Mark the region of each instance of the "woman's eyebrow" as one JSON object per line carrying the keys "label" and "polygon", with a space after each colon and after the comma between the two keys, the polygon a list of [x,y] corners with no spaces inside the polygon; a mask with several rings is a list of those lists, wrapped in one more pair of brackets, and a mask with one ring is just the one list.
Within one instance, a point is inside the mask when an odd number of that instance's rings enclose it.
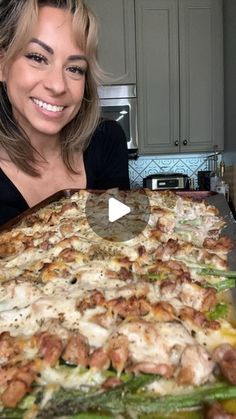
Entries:
{"label": "woman's eyebrow", "polygon": [[32,38],[30,41],[30,43],[36,43],[46,50],[49,53],[53,55],[54,54],[54,50],[49,46],[42,41],[36,38]]}
{"label": "woman's eyebrow", "polygon": [[[46,50],[49,53],[53,55],[54,54],[54,50],[49,46],[42,41],[36,38],[33,38],[29,41],[32,43],[36,43]],[[88,61],[85,55],[77,54],[75,55],[70,55],[68,58],[68,60],[73,61],[79,60],[83,60],[87,62]]]}

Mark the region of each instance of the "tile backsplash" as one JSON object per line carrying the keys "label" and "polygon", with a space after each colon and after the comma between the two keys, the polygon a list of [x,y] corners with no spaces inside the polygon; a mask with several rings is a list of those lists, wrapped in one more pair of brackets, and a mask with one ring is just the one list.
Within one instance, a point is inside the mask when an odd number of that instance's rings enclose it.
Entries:
{"label": "tile backsplash", "polygon": [[210,154],[193,154],[189,155],[179,154],[178,155],[146,156],[141,156],[136,160],[129,160],[129,171],[131,187],[133,189],[143,187],[143,178],[149,175],[157,173],[171,172],[176,173],[182,173],[186,174],[190,177],[195,188],[197,187],[197,172],[201,170],[208,170],[208,165],[207,156]]}

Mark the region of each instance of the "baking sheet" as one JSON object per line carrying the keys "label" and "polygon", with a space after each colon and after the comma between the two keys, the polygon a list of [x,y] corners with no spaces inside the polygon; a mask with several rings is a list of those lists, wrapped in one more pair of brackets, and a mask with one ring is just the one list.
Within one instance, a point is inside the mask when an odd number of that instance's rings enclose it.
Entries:
{"label": "baking sheet", "polygon": [[[233,240],[234,244],[234,249],[230,252],[229,257],[229,270],[236,270],[236,222],[229,207],[224,195],[209,191],[174,191],[179,195],[185,197],[189,197],[198,200],[204,199],[210,204],[215,206],[218,208],[220,216],[224,218],[226,225],[222,231],[222,235],[227,235]],[[47,198],[33,207],[25,211],[21,214],[0,227],[0,232],[5,230],[9,230],[16,225],[28,215],[33,213],[49,204],[49,203],[54,202],[64,197],[71,197],[74,193],[79,191],[79,189],[66,189],[57,192],[51,196]],[[102,193],[106,191],[100,190],[92,190],[91,193]]]}

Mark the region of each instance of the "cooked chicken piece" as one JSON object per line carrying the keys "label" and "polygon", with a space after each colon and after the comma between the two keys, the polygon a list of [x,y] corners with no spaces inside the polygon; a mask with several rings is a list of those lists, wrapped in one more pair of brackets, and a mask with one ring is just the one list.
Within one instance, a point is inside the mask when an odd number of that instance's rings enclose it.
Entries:
{"label": "cooked chicken piece", "polygon": [[180,370],[177,376],[177,382],[182,385],[191,385],[201,385],[207,382],[214,368],[215,364],[211,359],[210,355],[202,346],[198,345],[188,345],[184,350],[181,357],[180,364]]}
{"label": "cooked chicken piece", "polygon": [[119,315],[122,318],[124,318],[132,316],[144,316],[150,312],[152,308],[151,306],[146,299],[141,297],[139,298],[138,298],[134,296],[131,297],[126,299],[123,297],[119,297],[108,301],[108,306],[114,313]]}
{"label": "cooked chicken piece", "polygon": [[226,236],[223,236],[217,239],[206,238],[204,241],[203,246],[209,249],[214,251],[214,253],[219,251],[220,252],[226,253],[234,248],[234,244],[231,238]]}
{"label": "cooked chicken piece", "polygon": [[157,303],[152,306],[152,310],[151,312],[154,317],[156,321],[171,321],[175,319],[176,317],[174,308],[170,303],[163,301]]}
{"label": "cooked chicken piece", "polygon": [[183,304],[189,307],[191,307],[199,311],[207,311],[215,306],[217,302],[216,297],[216,292],[217,291],[212,288],[204,288],[194,283],[183,283],[182,288],[180,292],[179,297]]}
{"label": "cooked chicken piece", "polygon": [[[220,324],[218,321],[214,320],[207,320],[204,313],[201,312],[190,307],[185,307],[180,310],[179,315],[180,319],[187,325],[188,329],[191,327],[191,324],[199,327],[203,330],[207,329],[218,330],[220,329]],[[194,326],[193,329],[194,331]]]}
{"label": "cooked chicken piece", "polygon": [[156,371],[161,365],[165,366],[165,370],[169,377],[169,370],[166,366],[170,367],[174,367],[178,365],[182,352],[187,344],[193,344],[194,340],[184,327],[177,322],[154,323],[141,320],[122,324],[118,329],[118,333],[124,335],[128,341],[128,345],[129,359],[135,367],[136,364],[142,364],[142,369],[144,372],[144,364],[146,364],[145,370],[150,369],[150,365],[153,364],[152,369]]}
{"label": "cooked chicken piece", "polygon": [[42,296],[42,292],[36,286],[31,283],[24,281],[24,278],[22,278],[22,283],[20,280],[8,281],[2,286],[0,288],[0,310],[2,311],[6,310],[10,310],[17,307],[22,308],[32,303],[38,299]]}

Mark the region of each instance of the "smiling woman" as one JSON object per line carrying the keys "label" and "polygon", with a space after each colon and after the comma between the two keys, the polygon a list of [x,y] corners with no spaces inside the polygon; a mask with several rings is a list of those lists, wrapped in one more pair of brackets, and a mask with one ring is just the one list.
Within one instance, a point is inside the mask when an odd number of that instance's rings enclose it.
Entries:
{"label": "smiling woman", "polygon": [[129,188],[127,149],[124,133],[116,122],[100,121],[100,113],[97,86],[102,81],[103,73],[96,60],[97,36],[97,26],[94,16],[82,0],[17,0],[3,0],[0,5],[0,48],[1,52],[0,83],[0,186],[1,190],[0,207],[0,223],[4,222],[57,191],[66,188],[89,188],[104,189],[112,187]]}

